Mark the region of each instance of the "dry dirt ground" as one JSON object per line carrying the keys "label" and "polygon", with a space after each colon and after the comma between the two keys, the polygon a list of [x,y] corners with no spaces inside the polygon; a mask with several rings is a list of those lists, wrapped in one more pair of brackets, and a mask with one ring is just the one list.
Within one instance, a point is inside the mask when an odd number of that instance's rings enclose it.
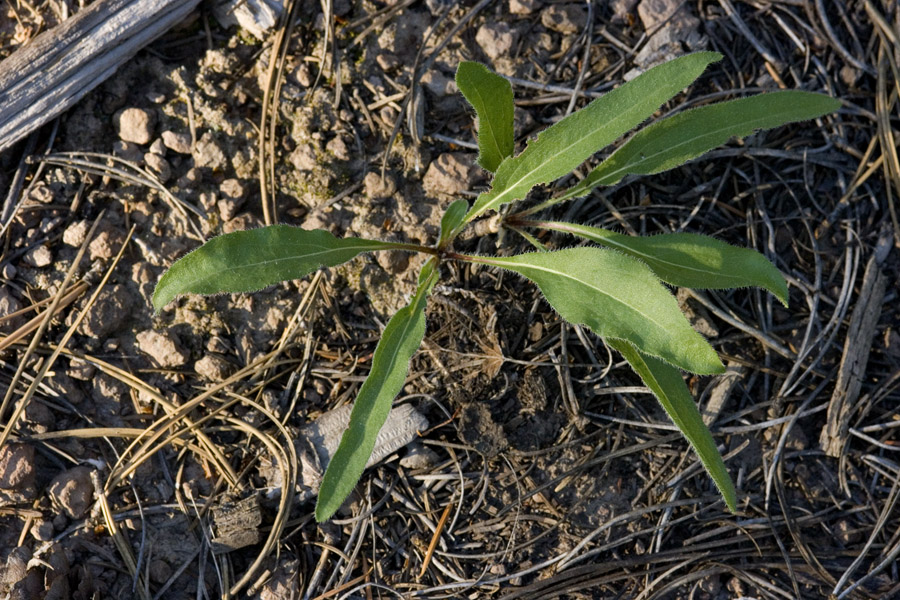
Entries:
{"label": "dry dirt ground", "polygon": [[[898,598],[900,538],[900,339],[897,295],[898,253],[900,6],[888,0],[620,0],[570,3],[544,0],[422,1],[336,0],[298,5],[294,27],[258,39],[243,29],[221,26],[206,3],[186,22],[146,48],[62,117],[0,156],[2,243],[0,258],[0,596],[14,598],[588,598],[670,599]],[[310,502],[285,505],[270,484],[298,428],[330,409],[353,401],[386,318],[406,298],[421,260],[400,255],[369,257],[252,295],[182,298],[154,316],[148,298],[165,267],[210,236],[273,221],[403,241],[434,242],[442,207],[484,189],[487,180],[474,164],[472,116],[452,83],[459,60],[480,60],[513,80],[519,141],[662,59],[701,49],[717,50],[726,58],[656,115],[761,90],[796,88],[829,93],[844,102],[838,114],[731,143],[703,160],[659,176],[630,180],[557,210],[557,216],[637,233],[695,231],[761,250],[783,271],[790,284],[790,308],[755,290],[679,295],[694,322],[728,363],[726,376],[689,378],[739,490],[739,515],[730,515],[690,449],[624,362],[591,333],[561,323],[534,288],[491,269],[448,265],[428,311],[428,331],[398,402],[411,404],[431,422],[417,442],[365,474],[351,500],[332,522],[316,525]],[[4,56],[78,7],[72,2],[8,0],[0,8],[0,53]],[[495,252],[498,236],[462,241],[467,251]],[[500,251],[514,253],[529,247],[508,231]],[[227,549],[228,515],[246,515]]]}

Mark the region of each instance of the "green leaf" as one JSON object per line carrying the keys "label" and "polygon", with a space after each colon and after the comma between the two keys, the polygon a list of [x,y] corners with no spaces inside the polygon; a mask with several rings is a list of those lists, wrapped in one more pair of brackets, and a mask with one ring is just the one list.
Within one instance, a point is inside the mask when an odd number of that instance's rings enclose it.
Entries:
{"label": "green leaf", "polygon": [[366,251],[390,249],[399,246],[388,242],[355,238],[337,239],[330,232],[322,230],[306,230],[285,225],[274,225],[268,227],[230,233],[212,239],[174,263],[164,274],[155,289],[152,300],[155,310],[159,311],[177,296],[186,293],[205,294],[246,292],[255,291],[282,281],[301,278],[322,266],[334,266],[345,262]]}
{"label": "green leaf", "polygon": [[800,91],[779,91],[692,109],[654,123],[640,131],[596,168],[584,179],[558,199],[558,202],[585,195],[595,186],[615,184],[628,174],[654,174],[673,168],[699,156],[735,137],[743,137],[761,129],[769,129],[788,123],[813,119],[837,110],[841,105],[840,101],[825,95]]}
{"label": "green leaf", "polygon": [[694,81],[710,63],[722,59],[719,53],[701,52],[678,58],[653,68],[629,82],[593,101],[586,107],[568,116],[545,130],[518,155],[503,162],[497,171],[490,190],[480,195],[467,215],[465,222],[469,222],[487,211],[522,198],[536,185],[547,183],[567,174],[592,155],[647,119],[665,102]]}
{"label": "green leaf", "polygon": [[399,393],[404,385],[410,359],[421,344],[425,330],[425,310],[427,296],[437,280],[437,270],[433,268],[434,258],[425,263],[431,266],[427,276],[420,280],[417,292],[408,305],[401,309],[390,319],[374,352],[370,373],[361,387],[353,407],[348,428],[344,433],[338,448],[328,465],[321,484],[315,511],[316,521],[321,522],[328,519],[341,505],[356,485],[374,448],[377,435],[388,416],[393,400]]}
{"label": "green leaf", "polygon": [[721,373],[725,370],[716,353],[700,334],[691,328],[670,291],[663,285],[646,264],[618,252],[594,247],[581,247],[548,252],[530,253],[507,258],[477,257],[476,261],[515,271],[537,284],[553,308],[568,322],[585,325],[601,337],[627,340],[646,353],[686,370],[703,374]]}
{"label": "green leaf", "polygon": [[506,79],[492,72],[485,66],[475,62],[460,62],[456,75],[456,82],[459,89],[476,112],[478,133],[477,138],[479,150],[478,164],[488,171],[494,172],[498,167],[514,150],[514,108],[512,87]]}
{"label": "green leaf", "polygon": [[540,227],[569,233],[621,251],[645,262],[665,282],[675,286],[704,289],[727,289],[754,286],[769,290],[787,307],[788,301],[788,290],[786,281],[778,269],[759,252],[746,248],[736,247],[708,236],[686,233],[677,233],[648,236],[628,236],[600,228],[568,223],[550,222],[541,222]]}
{"label": "green leaf", "polygon": [[465,215],[468,210],[468,202],[463,199],[459,199],[452,202],[445,212],[441,220],[441,229],[440,244],[448,240],[451,233],[455,229],[461,224]]}
{"label": "green leaf", "polygon": [[670,418],[692,446],[720,492],[729,510],[733,513],[737,512],[735,488],[726,467],[709,430],[704,423],[700,413],[680,373],[673,367],[659,360],[641,353],[629,343],[621,340],[606,339],[607,344],[622,354],[642,380],[656,397]]}

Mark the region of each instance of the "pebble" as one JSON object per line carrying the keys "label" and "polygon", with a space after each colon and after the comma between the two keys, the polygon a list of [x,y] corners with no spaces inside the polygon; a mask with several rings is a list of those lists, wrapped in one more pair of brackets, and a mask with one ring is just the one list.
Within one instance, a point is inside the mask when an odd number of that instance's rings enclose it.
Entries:
{"label": "pebble", "polygon": [[571,4],[553,4],[541,12],[541,23],[547,28],[554,31],[565,34],[571,34],[580,32],[586,27],[587,21],[587,14],[584,8],[579,5]]}
{"label": "pebble", "polygon": [[224,169],[227,165],[227,159],[225,154],[214,137],[210,132],[206,132],[197,142],[191,153],[196,167],[206,167],[215,170]]}
{"label": "pebble", "polygon": [[476,41],[488,57],[495,59],[509,55],[513,48],[515,43],[515,33],[506,22],[501,21],[499,22],[492,22],[481,26],[476,33]]}
{"label": "pebble", "polygon": [[686,24],[694,26],[697,19],[691,13],[687,5],[682,0],[642,0],[637,7],[638,14],[646,31],[651,34],[663,27],[667,28],[671,27],[678,28]]}
{"label": "pebble", "polygon": [[451,78],[436,70],[429,70],[422,76],[421,81],[422,85],[430,92],[437,97],[442,97],[454,94],[458,91],[455,81]]}
{"label": "pebble", "polygon": [[296,169],[302,171],[311,171],[315,169],[318,164],[314,147],[310,144],[301,144],[289,155],[289,160]]}
{"label": "pebble", "polygon": [[179,133],[169,130],[161,132],[161,139],[166,148],[180,154],[191,154],[191,136],[187,133]]}
{"label": "pebble", "polygon": [[136,164],[140,164],[144,154],[139,145],[131,142],[119,141],[113,143],[113,155],[115,156]]}
{"label": "pebble", "polygon": [[[6,286],[0,288],[0,317],[4,317],[8,315],[16,312],[22,308],[22,304],[11,292]],[[25,322],[21,316],[16,318],[2,322],[0,322],[0,331],[5,332],[12,332]],[[12,279],[12,277],[5,277],[8,279]]]}
{"label": "pebble", "polygon": [[180,367],[187,363],[188,353],[182,348],[180,339],[173,331],[167,330],[161,332],[153,330],[145,330],[136,335],[139,349],[153,359],[156,364],[164,368]]}
{"label": "pebble", "polygon": [[68,517],[75,520],[80,519],[87,513],[93,501],[94,489],[91,474],[92,470],[88,467],[79,466],[67,470],[61,473],[54,478],[49,487],[50,498],[54,505]]}
{"label": "pebble", "polygon": [[28,191],[27,196],[28,200],[35,202],[46,204],[52,202],[54,198],[52,190],[45,183],[39,183],[34,186]]}
{"label": "pebble", "polygon": [[54,528],[52,522],[44,519],[37,519],[31,528],[30,533],[35,540],[46,542],[51,541],[54,534]]}
{"label": "pebble", "polygon": [[35,474],[34,447],[30,445],[17,443],[8,443],[0,449],[0,489],[11,490],[20,490],[28,487],[34,483]]}
{"label": "pebble", "polygon": [[161,156],[165,156],[167,150],[165,145],[161,138],[158,138],[150,145],[149,152]]}
{"label": "pebble", "polygon": [[426,192],[435,196],[449,195],[454,196],[470,188],[474,175],[474,171],[471,155],[466,153],[443,153],[430,163],[423,180],[423,186]]}
{"label": "pebble", "polygon": [[364,181],[364,187],[365,193],[368,199],[373,200],[389,198],[396,194],[397,190],[397,185],[395,177],[389,173],[386,173],[383,179],[377,172],[371,172],[366,174]]}
{"label": "pebble", "polygon": [[51,251],[47,246],[42,244],[34,247],[29,250],[23,255],[23,259],[26,264],[39,268],[49,266],[53,260],[53,255]]}
{"label": "pebble", "polygon": [[132,142],[141,145],[150,143],[153,137],[153,133],[156,122],[156,117],[155,112],[149,110],[138,108],[128,108],[117,112],[114,116],[114,124],[120,139],[127,142]]}
{"label": "pebble", "polygon": [[62,238],[63,242],[68,245],[74,247],[79,247],[83,244],[90,226],[86,220],[79,220],[71,224],[64,230]]}
{"label": "pebble", "polygon": [[338,135],[326,144],[326,150],[339,160],[345,161],[350,160],[351,156],[346,144],[342,138]]}
{"label": "pebble", "polygon": [[92,338],[103,339],[120,330],[127,320],[132,317],[131,312],[133,305],[133,300],[126,286],[122,284],[106,285],[100,292],[96,301],[77,329],[79,333]]}
{"label": "pebble", "polygon": [[531,14],[541,8],[541,0],[509,0],[509,11],[511,14],[526,15]]}
{"label": "pebble", "polygon": [[391,251],[389,252],[380,252],[376,253],[376,260],[383,269],[389,273],[394,274],[399,274],[405,272],[409,265],[409,252]]}
{"label": "pebble", "polygon": [[158,175],[160,182],[164,183],[170,179],[172,175],[172,169],[168,161],[163,157],[162,155],[150,152],[143,155],[145,164]]}
{"label": "pebble", "polygon": [[91,261],[99,259],[107,259],[115,256],[124,241],[124,236],[120,231],[112,229],[107,229],[100,232],[90,243],[88,248]]}
{"label": "pebble", "polygon": [[195,363],[194,367],[197,374],[206,379],[213,382],[220,382],[226,379],[233,371],[232,365],[226,360],[220,356],[213,354],[207,354]]}

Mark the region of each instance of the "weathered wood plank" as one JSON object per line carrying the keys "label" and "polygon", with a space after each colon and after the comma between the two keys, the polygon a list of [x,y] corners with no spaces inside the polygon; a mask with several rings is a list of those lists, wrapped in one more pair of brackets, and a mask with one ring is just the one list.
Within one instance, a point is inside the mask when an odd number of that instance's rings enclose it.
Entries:
{"label": "weathered wood plank", "polygon": [[90,91],[114,73],[116,69],[146,45],[184,19],[200,0],[99,0],[58,26],[39,35],[0,64],[0,152],[71,107]]}

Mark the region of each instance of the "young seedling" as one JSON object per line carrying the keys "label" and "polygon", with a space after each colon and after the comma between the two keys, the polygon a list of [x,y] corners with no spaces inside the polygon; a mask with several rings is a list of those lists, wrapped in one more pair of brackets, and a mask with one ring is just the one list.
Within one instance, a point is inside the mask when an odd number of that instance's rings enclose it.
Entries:
{"label": "young seedling", "polygon": [[[348,261],[364,252],[400,250],[430,254],[419,275],[418,288],[408,304],[391,317],[374,352],[370,373],[359,390],[348,427],[323,479],[315,512],[317,521],[328,520],[356,485],[395,397],[402,389],[410,360],[424,337],[426,303],[444,261],[472,262],[514,271],[535,283],[558,314],[569,323],[586,326],[625,358],[651,391],[696,452],[732,512],[736,511],[736,493],[724,463],[680,373],[718,374],[725,370],[712,346],[689,325],[667,285],[718,290],[754,286],[768,290],[787,306],[789,294],[784,276],[761,254],[700,235],[681,233],[635,238],[592,226],[546,220],[533,216],[553,205],[588,194],[594,187],[614,184],[627,175],[651,175],[684,164],[731,139],[787,123],[816,118],[836,110],[841,104],[828,96],[800,91],[779,91],[695,108],[658,121],[640,130],[575,185],[554,198],[507,216],[502,223],[539,247],[538,251],[508,257],[461,254],[453,249],[454,239],[475,220],[525,198],[532,188],[559,179],[653,115],[666,102],[696,80],[710,63],[722,59],[718,53],[704,52],[684,56],[651,69],[544,130],[518,154],[514,156],[513,95],[509,82],[476,62],[460,63],[456,76],[458,87],[477,113],[479,165],[493,174],[490,190],[480,194],[470,207],[466,199],[453,202],[442,217],[440,238],[431,246],[355,238],[338,239],[327,231],[277,225],[218,236],[174,263],[161,279],[152,298],[157,312],[179,295],[248,292]],[[546,250],[527,230],[536,228],[566,233],[595,244],[559,250]]]}

